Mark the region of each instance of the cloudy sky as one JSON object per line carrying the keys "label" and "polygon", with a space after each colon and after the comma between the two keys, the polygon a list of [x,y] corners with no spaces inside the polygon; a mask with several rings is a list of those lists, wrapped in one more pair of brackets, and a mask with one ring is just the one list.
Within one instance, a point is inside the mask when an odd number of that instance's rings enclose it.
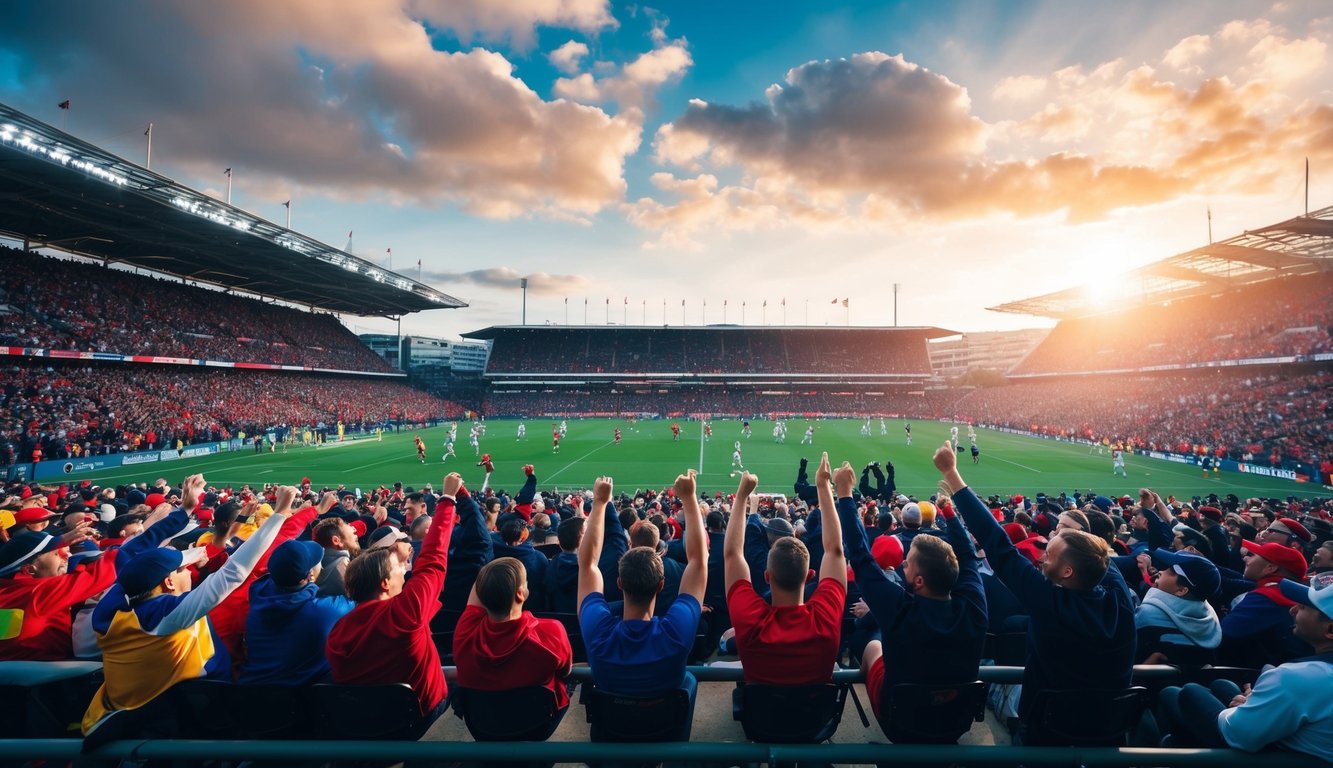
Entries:
{"label": "cloudy sky", "polygon": [[[144,127],[154,123],[153,170],[222,197],[225,167],[235,168],[233,203],[280,223],[292,198],[294,228],[339,248],[352,230],[352,252],[406,272],[470,302],[471,308],[408,316],[404,331],[445,336],[520,319],[519,277],[529,276],[528,322],[575,323],[588,322],[708,323],[733,322],[781,324],[787,323],[890,325],[893,283],[900,283],[899,322],[980,331],[1043,325],[1042,319],[989,312],[984,307],[1084,284],[1112,286],[1116,273],[1207,243],[1209,208],[1217,240],[1301,213],[1305,159],[1312,165],[1311,208],[1333,205],[1333,11],[1327,2],[790,2],[620,4],[594,0],[232,0],[210,3],[128,0],[111,4],[45,0],[7,4],[0,25],[0,100],[59,127],[58,101],[70,99],[69,132],[142,162]],[[357,331],[392,330],[391,322],[353,318]]]}

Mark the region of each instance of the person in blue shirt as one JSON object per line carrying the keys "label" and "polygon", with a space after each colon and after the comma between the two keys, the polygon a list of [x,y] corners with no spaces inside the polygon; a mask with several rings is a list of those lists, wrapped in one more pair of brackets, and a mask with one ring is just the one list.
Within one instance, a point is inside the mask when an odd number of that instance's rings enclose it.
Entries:
{"label": "person in blue shirt", "polygon": [[333,625],[356,606],[345,596],[318,597],[318,581],[324,549],[316,542],[292,540],[280,544],[269,558],[267,575],[250,585],[250,605],[246,625],[247,658],[236,681],[242,684],[304,685],[323,681],[330,671],[324,648]]}
{"label": "person in blue shirt", "polygon": [[[603,593],[604,581],[598,563],[602,550],[607,515],[595,514],[589,518],[579,550],[579,575],[578,598],[580,625],[595,686],[600,690],[623,695],[652,697],[680,687],[687,692],[690,704],[677,740],[689,740],[698,681],[686,671],[687,658],[698,630],[708,570],[706,537],[698,500],[694,469],[677,478],[673,488],[684,509],[687,563],[680,582],[679,594],[665,617],[654,617],[654,605],[664,583],[661,554],[647,546],[630,549],[619,560],[617,580],[624,598],[623,617],[613,614]],[[612,496],[612,479],[601,476],[594,485],[593,509],[605,509]]]}

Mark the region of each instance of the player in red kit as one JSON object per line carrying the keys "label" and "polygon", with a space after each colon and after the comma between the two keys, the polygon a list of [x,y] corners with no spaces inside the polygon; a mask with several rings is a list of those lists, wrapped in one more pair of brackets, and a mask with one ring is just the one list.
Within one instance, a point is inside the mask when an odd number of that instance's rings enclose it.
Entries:
{"label": "player in red kit", "polygon": [[621,429],[617,428],[614,431],[614,441],[617,446],[621,443],[622,432],[621,434]]}
{"label": "player in red kit", "polygon": [[495,468],[489,452],[481,455],[481,460],[476,465],[483,467],[485,472],[485,477],[481,488],[482,493],[487,489],[491,475]]}
{"label": "player in red kit", "polygon": [[673,441],[678,441],[680,437],[680,426],[678,422],[673,422],[671,426],[672,431],[673,435]]}
{"label": "player in red kit", "polygon": [[558,453],[560,448],[560,431],[558,427],[553,425],[553,453]]}
{"label": "player in red kit", "polygon": [[415,444],[417,453],[420,463],[425,463],[426,458],[426,447],[419,434],[415,436]]}

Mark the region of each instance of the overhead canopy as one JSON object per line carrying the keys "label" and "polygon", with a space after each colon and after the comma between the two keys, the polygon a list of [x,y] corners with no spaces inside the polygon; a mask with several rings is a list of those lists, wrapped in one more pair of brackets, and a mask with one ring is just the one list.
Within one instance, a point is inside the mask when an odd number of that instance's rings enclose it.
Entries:
{"label": "overhead canopy", "polygon": [[990,310],[1066,319],[1090,316],[1112,311],[1123,311],[1127,306],[1157,304],[1194,295],[1212,294],[1274,279],[1333,271],[1333,206],[1180,254],[1126,273],[1109,290],[1106,286],[1073,288],[997,306]]}
{"label": "overhead canopy", "polygon": [[459,299],[179,184],[0,104],[0,234],[39,248],[49,248],[98,258],[320,309],[361,316],[395,316],[423,310],[468,306]]}

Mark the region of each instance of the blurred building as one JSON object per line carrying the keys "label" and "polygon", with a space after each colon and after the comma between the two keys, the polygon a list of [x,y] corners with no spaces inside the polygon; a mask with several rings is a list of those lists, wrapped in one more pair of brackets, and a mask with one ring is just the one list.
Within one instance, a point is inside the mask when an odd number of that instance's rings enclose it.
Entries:
{"label": "blurred building", "polygon": [[968,333],[944,339],[931,341],[928,347],[933,376],[938,379],[952,379],[962,376],[970,371],[983,370],[1003,374],[1023,360],[1050,333],[1050,329],[1022,329],[1024,330]]}
{"label": "blurred building", "polygon": [[451,396],[470,391],[480,385],[490,351],[490,343],[473,341],[456,341],[424,336],[397,336],[393,334],[360,334],[359,339],[388,363],[406,372],[411,382],[420,388],[441,396]]}

